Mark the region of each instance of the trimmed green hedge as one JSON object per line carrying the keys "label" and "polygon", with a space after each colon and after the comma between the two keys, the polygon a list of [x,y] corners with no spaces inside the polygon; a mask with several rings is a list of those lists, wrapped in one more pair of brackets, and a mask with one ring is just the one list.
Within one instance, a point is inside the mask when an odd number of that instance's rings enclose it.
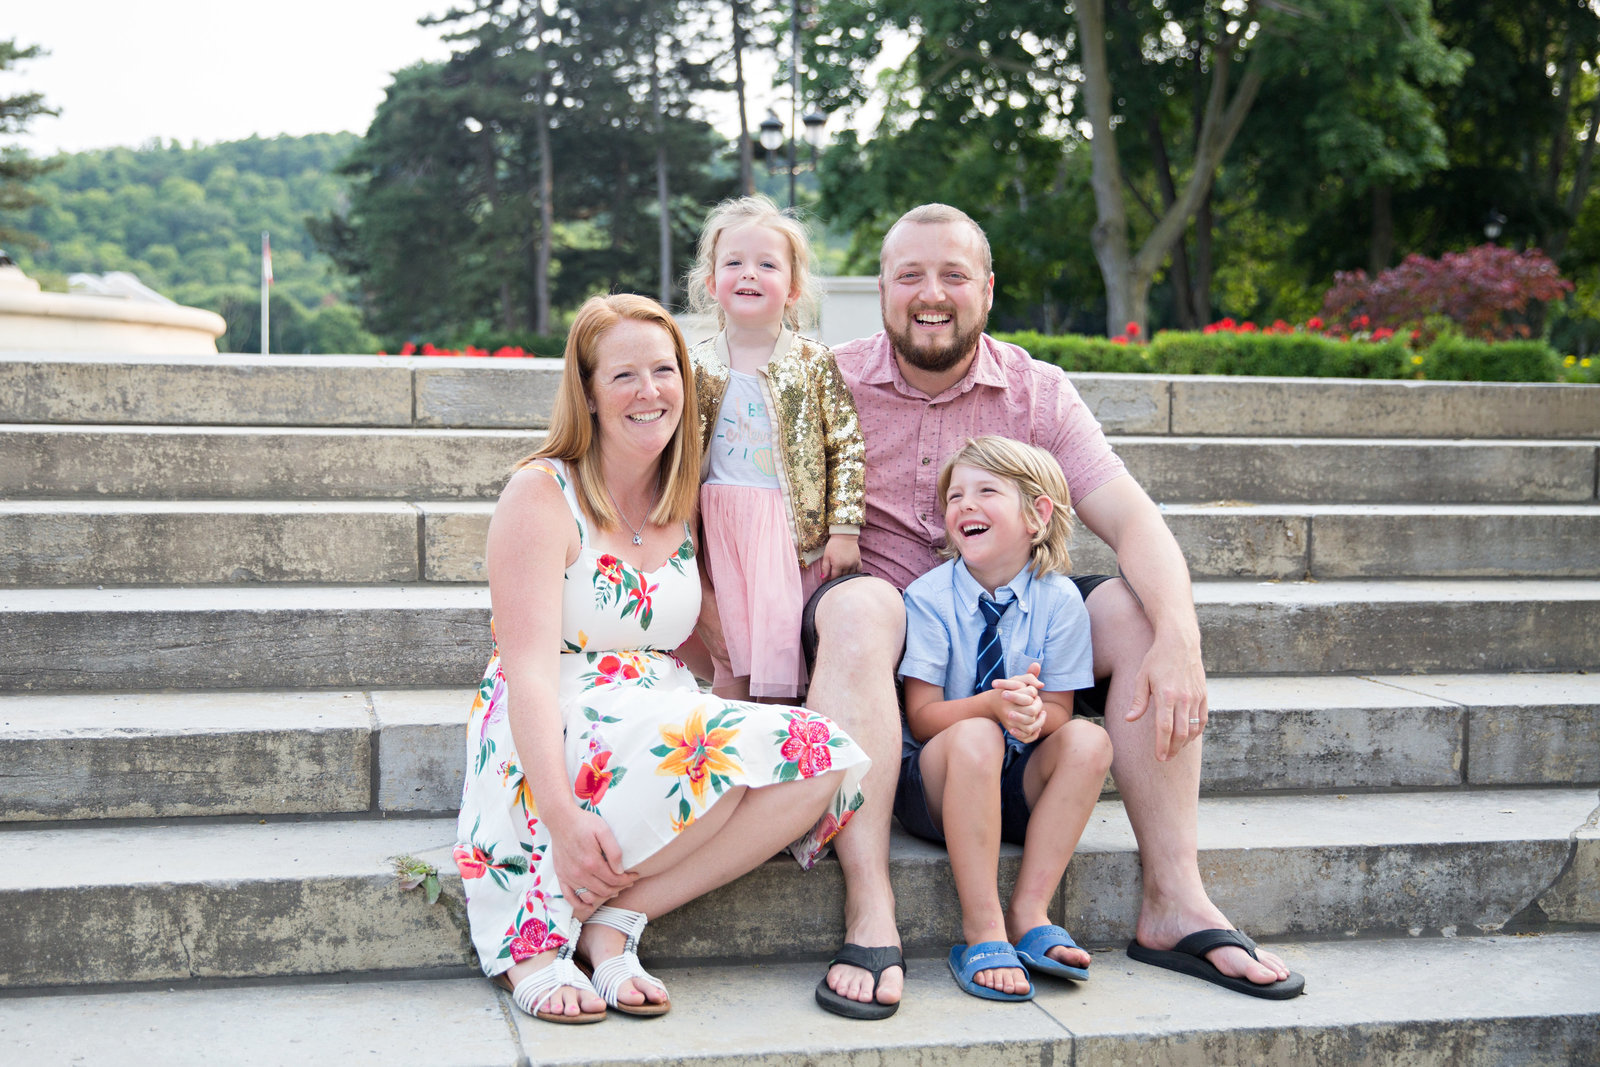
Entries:
{"label": "trimmed green hedge", "polygon": [[1162,332],[1147,345],[1119,344],[1105,338],[1025,332],[996,335],[1029,351],[1033,356],[1076,372],[1138,373],[1296,377],[1419,378],[1438,380],[1548,382],[1592,379],[1589,374],[1565,372],[1560,356],[1540,341],[1481,342],[1443,334],[1425,349],[1414,352],[1399,338],[1380,341],[1341,341],[1314,333]]}

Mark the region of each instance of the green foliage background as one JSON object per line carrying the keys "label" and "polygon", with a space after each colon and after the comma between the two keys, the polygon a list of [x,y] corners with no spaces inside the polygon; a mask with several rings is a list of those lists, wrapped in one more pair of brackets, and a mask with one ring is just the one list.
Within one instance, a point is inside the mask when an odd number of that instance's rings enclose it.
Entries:
{"label": "green foliage background", "polygon": [[274,352],[372,352],[377,340],[364,329],[349,299],[354,286],[313,243],[304,220],[340,210],[347,201],[346,183],[334,171],[361,141],[356,135],[343,133],[261,139],[186,147],[173,142],[55,156],[52,169],[29,184],[39,201],[18,215],[16,224],[36,237],[38,246],[15,249],[15,260],[46,288],[65,291],[69,273],[126,271],[177,302],[216,311],[229,323],[220,351],[259,351],[260,234],[271,233],[275,282],[270,296]]}

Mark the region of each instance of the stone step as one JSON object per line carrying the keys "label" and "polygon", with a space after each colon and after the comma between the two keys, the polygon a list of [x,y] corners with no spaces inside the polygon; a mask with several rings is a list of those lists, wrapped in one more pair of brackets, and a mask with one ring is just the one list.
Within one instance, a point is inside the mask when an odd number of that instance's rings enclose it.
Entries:
{"label": "stone step", "polygon": [[[1507,1063],[1564,1067],[1600,1059],[1600,933],[1563,933],[1534,936],[1300,942],[1273,946],[1306,980],[1306,995],[1285,1003],[1249,998],[1129,960],[1118,946],[1097,955],[1089,984],[1041,981],[1033,1002],[1002,1005],[960,992],[941,958],[912,957],[903,1007],[889,1020],[855,1024],[827,1014],[812,1001],[821,966],[814,962],[654,969],[672,994],[673,1012],[654,1021],[606,1020],[601,1030],[551,1025],[522,1015],[506,994],[479,977],[408,981],[325,980],[88,994],[77,992],[0,1001],[0,1056],[14,1064],[120,1065],[131,1062],[211,1067],[217,1050],[196,1034],[226,1033],[231,1064],[252,1065],[392,1063],[395,1050],[426,1048],[433,1067],[693,1063],[713,1067],[845,1067],[934,1063],[1151,1064],[1185,1067],[1254,1063],[1314,1067],[1335,1063],[1403,1063],[1423,1067],[1495,1067]],[[1462,981],[1480,973],[1493,981]]]}
{"label": "stone step", "polygon": [[[452,867],[453,818],[196,822],[4,830],[8,863],[0,873],[0,986],[4,988],[451,967],[472,962],[458,907],[462,886]],[[1259,940],[1397,934],[1537,931],[1600,922],[1600,844],[1594,789],[1485,790],[1450,793],[1202,798],[1199,817],[1200,866],[1213,900]],[[651,924],[651,955],[665,963],[776,962],[824,954],[834,946],[843,897],[838,865],[831,858],[809,873],[783,858]],[[1088,945],[1116,944],[1130,937],[1138,906],[1138,859],[1121,803],[1102,800],[1095,809],[1052,913]],[[943,953],[959,936],[959,918],[945,850],[896,834],[890,850],[901,933],[913,954]],[[440,867],[445,900],[430,906],[421,892],[398,890],[391,860],[412,855]],[[1008,892],[1021,850],[1006,846],[1000,880]]]}
{"label": "stone step", "polygon": [[0,498],[95,498],[317,500],[494,499],[518,460],[532,451],[545,439],[543,433],[502,430],[273,427],[0,426]]}
{"label": "stone step", "polygon": [[[430,584],[370,586],[272,585],[251,586],[0,589],[0,691],[342,687],[373,688],[474,684],[490,649],[487,589],[481,585]],[[1209,671],[1218,674],[1266,674],[1588,670],[1600,661],[1600,582],[1576,580],[1201,582],[1194,585]]]}
{"label": "stone step", "polygon": [[[0,353],[0,422],[201,425],[540,427],[546,424],[562,364],[554,359],[413,358],[361,356],[252,356],[176,357]],[[1117,433],[1244,436],[1600,438],[1600,389],[1577,385],[1095,374],[1074,374],[1073,381],[1107,429]]]}
{"label": "stone step", "polygon": [[344,427],[539,427],[546,426],[563,364],[557,359],[416,358],[364,356],[257,356],[236,354],[181,357],[0,353],[0,422],[35,423]]}
{"label": "stone step", "polygon": [[[207,584],[241,582],[379,583],[424,581],[428,578],[422,553],[428,549],[429,511],[440,506],[378,501],[156,501],[114,500],[0,501],[0,584],[17,585]],[[482,534],[486,532],[490,503],[456,503],[453,515],[475,508],[483,513],[477,567],[482,581]],[[435,525],[434,537],[452,525],[442,517]]]}
{"label": "stone step", "polygon": [[[464,763],[462,732],[471,687],[449,689],[355,691],[220,691],[11,695],[0,699],[0,822],[373,812],[454,812],[460,800]],[[1419,789],[1600,783],[1600,674],[1505,675],[1213,678],[1201,789],[1208,795],[1273,791]]]}
{"label": "stone step", "polygon": [[1593,441],[1502,441],[1238,437],[1237,438],[1115,437],[1111,443],[1151,498],[1167,503],[1236,500],[1269,503],[1570,503],[1594,501],[1599,450]]}
{"label": "stone step", "polygon": [[[211,584],[241,582],[481,582],[487,578],[482,555],[494,504],[487,501],[248,501],[0,500],[0,584],[26,585]],[[1600,505],[1302,505],[1215,503],[1166,505],[1163,510],[1196,579],[1232,578],[1293,579],[1303,578],[1474,577],[1600,578]],[[1106,545],[1082,529],[1073,544],[1074,567],[1081,573],[1114,573],[1116,561]]]}
{"label": "stone step", "polygon": [[[541,432],[491,429],[36,425],[0,424],[0,498],[282,499],[493,499],[515,463],[544,440]],[[1152,498],[1170,503],[1224,500],[1321,503],[1584,503],[1595,499],[1598,448],[1593,441],[1479,441],[1463,440],[1169,437],[1144,435],[1112,438],[1112,443]]]}

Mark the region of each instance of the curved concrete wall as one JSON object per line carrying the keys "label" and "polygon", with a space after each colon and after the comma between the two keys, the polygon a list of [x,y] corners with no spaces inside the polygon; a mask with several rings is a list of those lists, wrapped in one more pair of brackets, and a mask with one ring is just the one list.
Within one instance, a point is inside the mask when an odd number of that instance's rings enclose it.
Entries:
{"label": "curved concrete wall", "polygon": [[130,354],[188,355],[217,353],[216,340],[227,327],[222,317],[212,312],[189,307],[139,303],[125,299],[32,291],[22,286],[0,287],[0,351],[99,352]]}

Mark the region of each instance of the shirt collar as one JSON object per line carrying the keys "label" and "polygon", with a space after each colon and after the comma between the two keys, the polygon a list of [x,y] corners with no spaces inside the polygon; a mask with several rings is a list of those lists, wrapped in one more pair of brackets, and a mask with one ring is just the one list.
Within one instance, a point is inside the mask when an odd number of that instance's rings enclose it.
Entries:
{"label": "shirt collar", "polygon": [[[976,355],[963,377],[931,400],[962,395],[978,385],[1004,389],[1009,385],[994,340],[986,333],[980,335]],[[860,377],[864,384],[890,384],[904,396],[921,398],[927,396],[906,382],[893,353],[893,348],[885,330],[875,336],[871,360]]]}
{"label": "shirt collar", "polygon": [[[954,562],[952,583],[955,601],[961,611],[974,616],[979,611],[978,600],[987,594],[983,587],[971,574],[959,556]],[[1029,613],[1034,579],[1030,560],[1015,577],[1005,584],[997,588],[993,599],[998,602],[1014,600],[1019,611],[1024,614]]]}
{"label": "shirt collar", "polygon": [[[716,358],[725,368],[731,369],[731,356],[727,340],[727,331],[723,329],[717,332],[714,341],[714,350]],[[794,342],[796,335],[788,326],[782,326],[773,349],[773,358],[787,354]],[[767,372],[764,364],[757,372],[763,374]]]}

